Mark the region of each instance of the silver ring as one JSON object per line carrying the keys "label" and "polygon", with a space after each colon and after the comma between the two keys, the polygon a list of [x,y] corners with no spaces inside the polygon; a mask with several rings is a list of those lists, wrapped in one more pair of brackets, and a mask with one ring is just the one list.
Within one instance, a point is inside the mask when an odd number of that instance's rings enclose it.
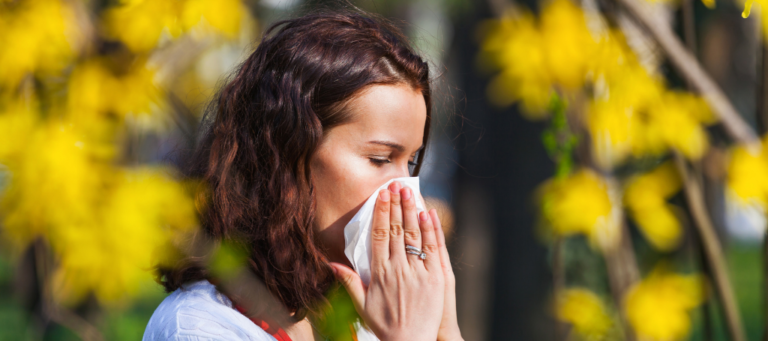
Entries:
{"label": "silver ring", "polygon": [[422,253],[422,250],[416,247],[409,245],[405,245],[406,250],[409,250],[414,251],[420,253]]}
{"label": "silver ring", "polygon": [[425,260],[427,256],[421,249],[415,247],[410,245],[406,245],[405,247],[406,249],[406,253],[419,256],[420,260]]}

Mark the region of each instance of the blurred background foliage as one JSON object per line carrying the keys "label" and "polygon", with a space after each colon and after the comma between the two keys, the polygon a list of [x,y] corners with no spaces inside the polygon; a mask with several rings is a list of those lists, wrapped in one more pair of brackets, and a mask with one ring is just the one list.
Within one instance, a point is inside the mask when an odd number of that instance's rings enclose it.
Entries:
{"label": "blurred background foliage", "polygon": [[[182,177],[178,168],[186,150],[194,144],[197,125],[208,101],[227,76],[256,46],[263,30],[274,21],[321,8],[357,6],[397,21],[434,67],[437,100],[435,132],[421,176],[424,193],[451,223],[451,249],[458,285],[459,321],[466,340],[757,340],[764,337],[766,297],[764,242],[768,189],[768,132],[768,55],[764,42],[768,26],[762,2],[671,0],[371,0],[367,1],[237,0],[0,0],[0,340],[139,340],[152,313],[165,295],[149,270],[159,262],[172,262],[197,227],[195,194],[202,185]],[[322,321],[328,334],[347,338],[345,321],[355,314],[343,292],[334,289],[328,296],[337,308]],[[214,268],[236,274],[238,252],[214,256]]]}

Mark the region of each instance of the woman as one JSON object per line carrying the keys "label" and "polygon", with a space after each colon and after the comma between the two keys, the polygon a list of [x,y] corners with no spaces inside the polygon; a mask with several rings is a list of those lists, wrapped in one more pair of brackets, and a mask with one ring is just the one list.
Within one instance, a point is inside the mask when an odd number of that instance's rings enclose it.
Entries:
{"label": "woman", "polygon": [[[210,283],[216,281],[206,269],[190,261],[160,270],[162,284],[172,294],[154,311],[143,340],[198,340],[202,339],[247,340],[312,340],[319,337],[307,316],[319,313],[317,308],[336,279],[342,283],[367,327],[381,340],[461,340],[456,318],[454,279],[439,220],[434,210],[416,215],[414,193],[395,182],[378,194],[372,233],[371,282],[365,287],[345,256],[343,228],[368,197],[389,179],[418,174],[429,132],[431,103],[428,65],[410,49],[400,31],[383,21],[358,13],[310,15],[274,24],[231,81],[223,87],[207,116],[210,120],[193,158],[192,175],[202,177],[208,185],[208,205],[202,216],[203,232],[215,241],[235,240],[248,246],[248,267],[292,316],[292,322],[276,332],[259,321],[268,318],[234,310],[237,304]],[[406,252],[406,244],[423,250],[426,259]]]}

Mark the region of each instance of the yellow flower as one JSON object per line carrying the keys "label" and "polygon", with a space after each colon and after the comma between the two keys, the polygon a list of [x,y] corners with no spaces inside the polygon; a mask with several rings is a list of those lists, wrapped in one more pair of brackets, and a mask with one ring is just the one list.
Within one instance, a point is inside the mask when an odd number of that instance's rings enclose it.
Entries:
{"label": "yellow flower", "polygon": [[540,190],[541,195],[542,215],[554,232],[561,236],[569,236],[577,234],[582,234],[588,236],[593,245],[603,250],[616,247],[620,233],[618,217],[618,207],[614,204],[615,200],[610,185],[596,174],[588,170],[583,170],[563,179],[553,179],[543,184]]}
{"label": "yellow flower", "polygon": [[649,124],[655,125],[660,132],[662,138],[666,145],[681,152],[686,157],[693,160],[699,159],[704,153],[708,146],[707,134],[702,125],[714,123],[715,119],[709,108],[701,98],[687,93],[674,92],[668,91],[662,96],[661,101],[654,103],[649,110]]}
{"label": "yellow flower", "polygon": [[700,275],[683,275],[668,272],[660,265],[645,279],[631,288],[625,299],[625,310],[628,321],[640,339],[658,341],[673,341],[685,339],[689,335],[691,328],[691,322],[689,311],[699,305],[705,300],[704,281]]}
{"label": "yellow flower", "polygon": [[202,22],[215,31],[221,33],[229,38],[235,38],[239,32],[242,21],[247,10],[243,5],[240,0],[187,0],[184,6],[183,12],[181,16],[183,24],[186,30],[190,30]]}
{"label": "yellow flower", "polygon": [[631,49],[626,43],[622,31],[610,29],[598,37],[593,56],[588,62],[589,69],[593,74],[591,78],[596,82],[608,80],[622,79],[622,74],[627,66],[637,65],[636,57]]}
{"label": "yellow flower", "polygon": [[597,101],[589,104],[587,111],[587,127],[591,134],[593,154],[596,163],[603,169],[609,169],[614,165],[624,161],[630,154],[632,150],[634,129],[637,125],[637,116],[631,109],[621,105],[615,101]]}
{"label": "yellow flower", "polygon": [[699,159],[708,147],[707,135],[702,125],[714,123],[714,116],[701,98],[685,93],[669,91],[660,76],[651,73],[642,66],[620,32],[609,29],[594,34],[588,29],[583,11],[569,0],[555,0],[543,8],[540,23],[527,12],[519,11],[487,24],[479,61],[500,69],[500,73],[489,83],[488,98],[497,105],[508,105],[520,100],[524,115],[533,119],[545,118],[552,91],[556,91],[566,98],[587,87],[592,98],[587,104],[584,120],[592,138],[593,155],[598,167],[609,170],[630,157],[659,156],[671,148],[677,150],[690,159]]}
{"label": "yellow flower", "polygon": [[0,50],[0,86],[14,87],[29,73],[54,74],[64,69],[73,58],[82,41],[82,37],[78,31],[74,12],[70,7],[58,0],[25,0],[18,3],[15,8],[8,10],[0,9],[0,40],[4,46]]}
{"label": "yellow flower", "polygon": [[[751,12],[752,7],[756,2],[763,9],[768,8],[768,2],[765,0],[756,0],[758,1],[750,0],[746,0],[744,10],[742,14],[742,18],[748,18]],[[762,38],[768,37],[766,34],[768,34],[768,16],[761,12],[760,18],[760,22],[762,30]]]}
{"label": "yellow flower", "polygon": [[552,76],[554,82],[568,90],[577,90],[582,87],[586,79],[589,65],[594,57],[596,42],[587,27],[583,11],[569,0],[555,0],[543,8],[541,16],[541,29],[547,67]]}
{"label": "yellow flower", "polygon": [[247,10],[239,0],[131,0],[108,10],[104,18],[104,24],[109,34],[122,41],[134,52],[146,52],[156,47],[165,34],[167,39],[172,39],[193,28],[203,23],[214,32],[220,33],[229,38],[234,38],[240,30],[243,18],[247,15]]}
{"label": "yellow flower", "polygon": [[39,120],[37,111],[32,108],[35,104],[26,103],[18,100],[13,100],[6,103],[0,102],[0,135],[4,138],[0,146],[0,164],[7,164],[11,158],[18,157],[25,146],[29,137],[37,126]]}
{"label": "yellow flower", "polygon": [[3,213],[3,220],[6,236],[21,246],[26,245],[39,235],[44,234],[52,228],[64,229],[93,224],[96,210],[100,202],[99,194],[104,183],[103,178],[108,175],[108,168],[103,165],[99,151],[100,146],[95,146],[85,139],[82,133],[61,122],[50,122],[33,131],[18,151],[19,157],[8,163],[8,168],[12,175],[11,180],[0,199],[0,209]]}
{"label": "yellow flower", "polygon": [[601,299],[589,290],[578,288],[572,288],[561,291],[556,300],[556,315],[559,320],[571,324],[578,335],[585,340],[606,340],[613,323]]}
{"label": "yellow flower", "polygon": [[552,86],[557,86],[569,91],[579,90],[587,79],[589,68],[596,45],[596,41],[587,28],[583,12],[569,0],[557,0],[543,8],[541,22],[537,23],[530,13],[522,11],[514,16],[510,14],[497,21],[487,24],[487,34],[484,38],[482,45],[481,61],[491,63],[502,72],[492,80],[488,89],[488,96],[492,103],[505,106],[521,100],[525,113],[531,118],[543,118],[551,95]]}
{"label": "yellow flower", "polygon": [[99,117],[104,118],[108,113],[121,118],[128,116],[153,121],[153,127],[161,127],[160,117],[152,117],[154,112],[161,111],[154,108],[161,108],[165,105],[162,89],[154,83],[155,70],[146,65],[144,61],[140,59],[133,62],[126,72],[117,75],[107,67],[107,63],[102,60],[90,60],[78,65],[73,71],[69,81],[68,110],[74,120],[84,126],[92,127],[100,122],[95,122]]}
{"label": "yellow flower", "polygon": [[152,282],[151,268],[167,255],[157,254],[169,251],[158,248],[165,247],[182,233],[189,231],[195,226],[195,212],[191,197],[186,194],[182,185],[170,178],[163,169],[144,168],[119,172],[114,189],[106,193],[106,202],[98,213],[100,219],[96,225],[61,229],[52,241],[53,246],[61,255],[61,265],[54,277],[57,298],[64,302],[77,302],[86,292],[93,291],[102,302],[110,304],[137,293],[139,285]]}
{"label": "yellow flower", "polygon": [[699,159],[704,153],[709,145],[707,135],[703,125],[715,123],[715,118],[708,106],[702,98],[691,94],[666,90],[661,80],[651,75],[640,66],[636,65],[624,67],[622,77],[605,79],[606,89],[593,101],[587,106],[586,117],[587,127],[592,137],[595,162],[603,169],[610,169],[626,160],[629,156],[642,157],[647,155],[659,156],[671,149],[675,149],[691,160]]}
{"label": "yellow flower", "polygon": [[178,37],[182,31],[178,16],[183,4],[182,0],[136,0],[108,9],[104,16],[106,32],[125,43],[130,49],[136,52],[149,51],[157,46],[162,34],[167,34],[172,38]]}
{"label": "yellow flower", "polygon": [[[7,129],[11,136],[20,138],[12,144],[4,144],[0,152],[0,161],[10,173],[9,182],[0,194],[0,211],[2,215],[3,236],[20,250],[38,237],[42,237],[49,243],[59,263],[53,279],[56,299],[64,303],[77,303],[87,292],[93,292],[103,303],[112,304],[135,295],[141,285],[152,282],[151,269],[156,262],[170,257],[160,247],[172,242],[178,235],[194,227],[196,216],[193,202],[181,183],[172,179],[166,170],[158,168],[145,168],[133,170],[121,170],[113,164],[115,155],[113,141],[94,139],[93,135],[80,130],[81,126],[70,121],[51,119],[38,123],[37,106],[13,103],[0,112],[0,133]],[[104,119],[96,119],[93,124],[106,124]]]}
{"label": "yellow flower", "polygon": [[71,73],[68,86],[68,103],[70,110],[77,115],[95,115],[107,113],[111,107],[115,96],[116,84],[117,80],[107,68],[99,61],[94,60],[90,60],[77,65]]}
{"label": "yellow flower", "polygon": [[489,63],[501,68],[502,72],[491,81],[488,90],[488,95],[491,102],[501,106],[509,105],[520,100],[527,114],[533,118],[540,117],[545,111],[551,96],[551,80],[546,67],[546,52],[541,44],[542,36],[538,30],[532,16],[528,12],[523,12],[517,17],[506,17],[497,22],[489,23],[489,33],[485,38],[482,45],[483,52],[481,56]]}
{"label": "yellow flower", "polygon": [[742,145],[737,146],[732,149],[728,166],[727,184],[729,193],[729,197],[736,199],[736,202],[746,205],[756,205],[760,207],[764,210],[768,207],[768,150],[766,150],[765,145],[768,141],[768,134],[763,139],[762,144],[750,147]]}
{"label": "yellow flower", "polygon": [[587,128],[591,135],[593,142],[592,146],[596,163],[603,169],[610,169],[624,161],[631,155],[641,155],[650,151],[657,153],[664,152],[661,134],[650,129],[646,129],[649,125],[648,106],[660,99],[663,93],[663,85],[660,80],[650,75],[639,65],[628,65],[621,68],[620,72],[616,70],[609,70],[617,74],[606,73],[604,81],[605,89],[597,93],[597,98],[588,105],[586,113]]}
{"label": "yellow flower", "polygon": [[673,211],[673,206],[667,203],[666,199],[681,189],[681,181],[673,163],[667,162],[648,173],[638,176],[630,180],[625,190],[624,201],[632,218],[636,221],[645,237],[650,241],[653,246],[661,250],[668,251],[677,247],[681,241],[682,229]]}

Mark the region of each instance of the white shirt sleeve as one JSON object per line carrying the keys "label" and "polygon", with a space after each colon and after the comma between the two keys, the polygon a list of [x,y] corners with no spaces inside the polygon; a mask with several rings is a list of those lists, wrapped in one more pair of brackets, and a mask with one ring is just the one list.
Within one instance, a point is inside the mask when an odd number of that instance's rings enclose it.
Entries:
{"label": "white shirt sleeve", "polygon": [[155,311],[149,321],[142,340],[147,341],[163,341],[167,340],[180,341],[224,340],[229,341],[241,340],[254,341],[276,341],[276,339],[232,307],[231,302],[217,291],[213,285],[206,281],[199,281],[185,286],[175,291],[165,299]]}

